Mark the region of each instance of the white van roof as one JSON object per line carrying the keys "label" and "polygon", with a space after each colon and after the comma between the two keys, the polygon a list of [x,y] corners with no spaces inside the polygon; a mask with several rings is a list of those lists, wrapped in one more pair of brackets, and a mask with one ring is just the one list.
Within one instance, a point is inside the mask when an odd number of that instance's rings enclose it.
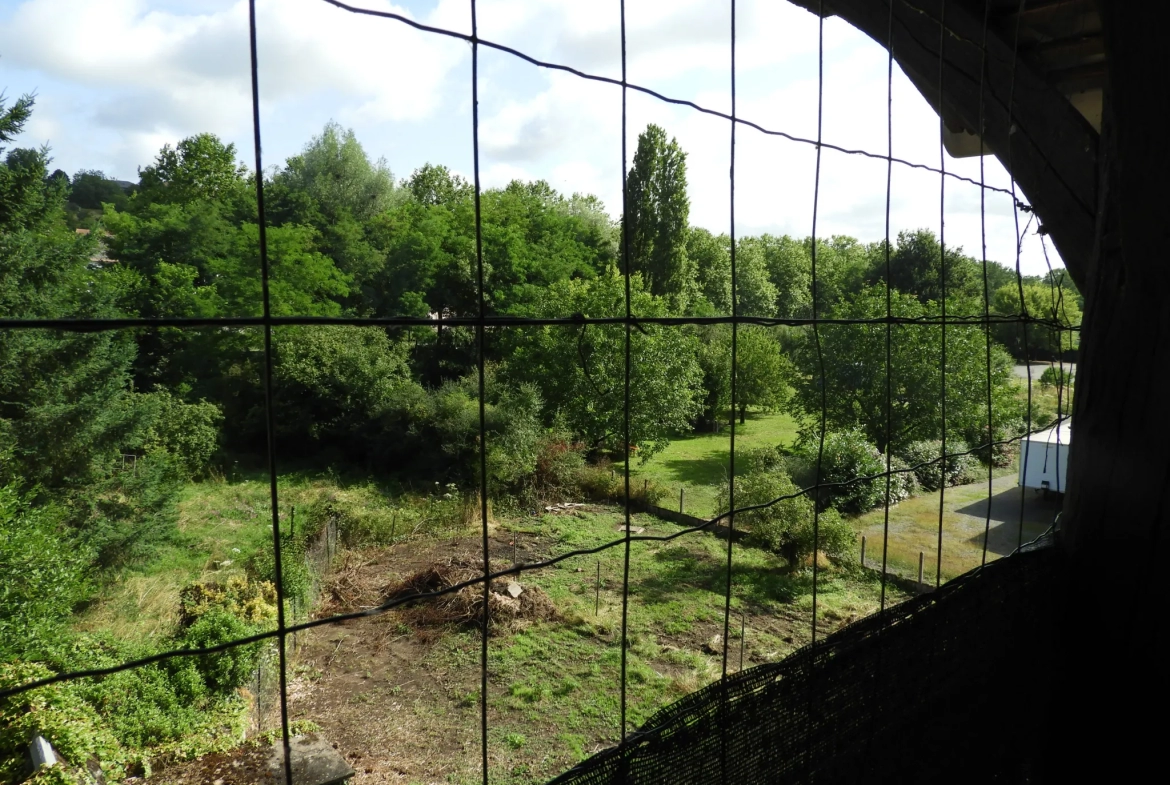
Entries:
{"label": "white van roof", "polygon": [[1033,443],[1042,443],[1053,444],[1057,443],[1065,445],[1070,444],[1071,440],[1071,429],[1072,423],[1070,418],[1066,418],[1057,425],[1045,430],[1031,435],[1026,440]]}

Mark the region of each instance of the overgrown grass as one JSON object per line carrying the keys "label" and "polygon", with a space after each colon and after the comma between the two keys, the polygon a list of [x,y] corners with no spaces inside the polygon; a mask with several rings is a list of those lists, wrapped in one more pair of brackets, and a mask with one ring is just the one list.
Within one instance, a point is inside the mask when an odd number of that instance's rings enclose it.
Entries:
{"label": "overgrown grass", "polygon": [[[684,511],[705,518],[714,515],[717,507],[718,485],[725,479],[730,459],[730,430],[725,428],[720,434],[696,434],[677,438],[664,450],[654,456],[644,465],[634,460],[631,469],[632,481],[639,483],[646,479],[669,489],[669,494],[662,504],[672,508],[677,506],[679,489],[685,490]],[[797,423],[788,413],[766,413],[748,411],[746,423],[736,425],[736,451],[749,448],[793,444],[797,435]]]}
{"label": "overgrown grass", "polygon": [[[248,560],[272,546],[272,519],[268,478],[255,475],[235,481],[206,481],[187,485],[178,501],[177,533],[144,560],[123,569],[100,590],[74,622],[80,631],[108,633],[118,640],[141,641],[168,635],[177,622],[179,589],[191,582],[210,579],[220,581],[243,572]],[[322,526],[322,517],[335,516],[343,545],[387,544],[446,527],[450,522],[461,523],[466,501],[442,488],[397,497],[376,483],[363,479],[346,480],[329,474],[295,473],[282,475],[279,484],[281,530],[285,537]]]}
{"label": "overgrown grass", "polygon": [[[489,740],[493,781],[523,783],[542,781],[620,739],[623,545],[520,577],[522,584],[540,586],[555,603],[564,618],[492,637],[489,644]],[[701,532],[668,542],[632,542],[630,550],[626,641],[627,726],[632,731],[665,705],[719,678],[722,671],[722,637],[727,586],[726,541]],[[735,544],[728,670],[739,670],[741,643],[745,666],[777,660],[809,641],[811,634],[811,569],[789,571],[778,556],[753,547]],[[620,536],[618,512],[581,512],[502,524],[526,543],[540,543],[548,554],[598,545]],[[878,610],[878,580],[870,571],[828,566],[819,575],[817,617],[823,631]],[[435,669],[478,668],[478,635],[470,629],[448,633],[433,653]],[[638,514],[633,523],[655,534],[670,534],[679,526]]]}

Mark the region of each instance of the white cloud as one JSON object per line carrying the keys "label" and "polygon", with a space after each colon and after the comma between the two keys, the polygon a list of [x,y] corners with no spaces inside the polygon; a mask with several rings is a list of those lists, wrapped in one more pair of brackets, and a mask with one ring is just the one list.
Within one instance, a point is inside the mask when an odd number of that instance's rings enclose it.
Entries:
{"label": "white cloud", "polygon": [[[246,3],[236,0],[177,8],[135,0],[26,0],[0,24],[2,61],[69,86],[84,95],[85,122],[66,122],[66,99],[43,90],[29,133],[117,161],[146,164],[161,144],[206,129],[250,146],[251,114]],[[470,175],[469,47],[460,40],[420,33],[398,22],[347,13],[318,0],[258,0],[260,75],[267,161],[294,151],[329,117],[353,126],[372,155],[386,155],[397,173],[431,159]],[[513,180],[543,178],[560,190],[596,193],[615,215],[621,211],[620,89],[531,66],[504,53],[481,52],[480,125],[482,180],[486,188]],[[737,24],[738,116],[807,139],[817,136],[819,19],[778,0],[739,0]],[[700,0],[628,0],[626,9],[630,80],[721,111],[730,111],[729,5]],[[544,59],[612,77],[620,76],[619,0],[480,0],[479,35]],[[824,21],[823,139],[834,145],[886,153],[887,52],[837,18]],[[812,228],[815,148],[742,128],[738,131],[736,211],[738,233],[769,231],[806,235]],[[632,158],[637,134],[650,121],[664,126],[687,150],[693,222],[716,231],[729,230],[729,123],[630,91],[627,145]],[[817,234],[847,233],[872,241],[885,234],[886,162],[824,151],[821,168]],[[938,166],[938,117],[895,67],[892,126],[894,156]],[[890,208],[891,231],[924,226],[939,230],[939,175],[894,164]],[[947,180],[947,241],[979,254],[981,222],[978,187]],[[1015,263],[1014,217],[1010,198],[988,191],[985,217],[990,258]],[[471,31],[467,0],[440,0],[422,11],[409,11],[383,0],[352,0],[467,33]],[[1003,187],[1010,182],[1001,164],[989,157],[984,160],[987,183]],[[1028,241],[1023,266],[1031,273],[1045,269],[1038,242]],[[948,169],[978,180],[979,160],[945,160]]]}
{"label": "white cloud", "polygon": [[[239,1],[225,7],[191,13],[154,9],[144,0],[31,0],[20,5],[0,30],[0,49],[8,63],[101,92],[92,119],[98,125],[130,133],[159,132],[173,136],[206,130],[229,134],[251,123],[251,95],[247,3]],[[400,24],[346,13],[317,0],[259,0],[257,12],[261,99],[265,106],[315,93],[327,93],[354,103],[353,114],[377,121],[418,120],[432,115],[441,104],[441,83],[465,54],[444,42]],[[389,3],[367,0],[370,8],[407,13]]]}

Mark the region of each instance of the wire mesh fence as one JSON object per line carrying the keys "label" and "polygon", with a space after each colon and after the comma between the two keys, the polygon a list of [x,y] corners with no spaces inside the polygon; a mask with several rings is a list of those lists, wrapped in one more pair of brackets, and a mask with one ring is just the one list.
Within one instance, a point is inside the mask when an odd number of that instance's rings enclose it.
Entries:
{"label": "wire mesh fence", "polygon": [[[314,616],[299,599],[285,597],[285,574],[297,560],[306,562],[317,576],[326,573],[338,550],[337,522],[327,525],[307,549],[292,549],[296,514],[283,518],[273,374],[273,331],[298,324],[436,329],[430,316],[332,317],[292,316],[273,314],[265,193],[256,7],[249,2],[252,101],[262,314],[214,318],[3,318],[1,330],[113,331],[131,329],[261,328],[264,337],[261,364],[264,390],[276,619],[274,628],[218,645],[169,651],[114,665],[60,673],[0,690],[3,700],[63,681],[105,676],[156,662],[203,656],[263,641],[266,653],[254,673],[255,718],[260,730],[280,729],[286,756],[290,748],[289,660],[299,634],[473,589],[479,593],[479,746],[483,783],[489,780],[490,587],[498,580],[614,549],[623,553],[620,585],[619,746],[592,770],[618,765],[621,777],[638,777],[626,768],[648,736],[629,733],[627,640],[631,550],[637,543],[666,542],[717,529],[726,534],[720,681],[703,695],[713,707],[711,733],[730,727],[745,698],[730,698],[736,659],[733,606],[737,518],[797,497],[812,497],[877,481],[884,484],[881,536],[873,535],[860,560],[881,575],[880,617],[893,625],[908,624],[906,613],[887,617],[887,579],[943,584],[945,524],[948,484],[938,486],[937,535],[933,553],[922,551],[917,570],[890,565],[890,513],[894,482],[933,467],[944,473],[950,462],[1018,444],[1024,466],[1038,429],[1031,423],[1032,367],[1027,370],[1027,420],[1022,432],[1006,434],[997,429],[992,394],[992,328],[1018,325],[1025,356],[1029,356],[1029,329],[1048,331],[1059,357],[1074,327],[1064,317],[1064,289],[1052,282],[1050,305],[1041,313],[1028,313],[1019,250],[1036,216],[1016,192],[984,183],[982,162],[978,181],[948,170],[940,116],[937,167],[893,156],[894,3],[889,6],[886,149],[880,152],[836,146],[822,139],[824,96],[824,6],[819,4],[817,135],[808,139],[739,116],[736,92],[736,1],[731,0],[728,45],[731,80],[729,113],[670,96],[627,80],[626,10],[621,4],[621,79],[616,79],[533,57],[520,50],[478,37],[477,2],[470,0],[470,33],[425,25],[397,13],[326,0],[340,12],[368,16],[371,24],[406,25],[428,34],[461,40],[470,45],[477,313],[442,316],[443,328],[473,331],[478,391],[477,514],[482,552],[476,575],[437,589],[392,598],[362,610]],[[605,316],[570,315],[527,317],[495,313],[485,298],[479,110],[480,52],[485,48],[540,68],[611,86],[621,91],[622,194],[628,197],[627,95],[636,93],[726,122],[731,165],[728,178],[732,292],[738,292],[735,204],[737,132],[747,129],[814,149],[816,157],[811,234],[811,312],[804,316],[767,317],[741,313],[738,294],[732,297],[730,314],[710,316],[638,315],[633,305],[628,224],[622,234],[623,304],[620,312]],[[730,391],[728,512],[687,523],[667,534],[637,533],[631,515],[647,506],[631,486],[630,449],[625,449],[621,474],[624,523],[621,536],[598,546],[571,548],[539,560],[491,552],[486,412],[487,343],[497,332],[546,326],[580,330],[606,328],[621,335],[622,444],[631,445],[631,386],[636,386],[631,347],[647,326],[730,325]],[[884,314],[848,318],[824,313],[818,274],[818,217],[821,205],[821,158],[823,150],[885,162],[884,259],[886,282],[891,281],[891,186],[895,167],[906,167],[938,176],[940,312],[927,315],[902,315],[896,310],[892,285],[884,288]],[[814,346],[820,398],[813,483],[760,503],[737,502],[736,419],[739,350],[744,328],[794,327],[809,330]],[[824,347],[859,339],[861,330],[875,339],[884,358],[882,419],[886,435],[893,434],[900,400],[893,360],[900,340],[912,331],[932,331],[940,350],[937,377],[940,446],[937,454],[907,466],[894,464],[891,449],[884,450],[884,471],[831,480],[824,479],[823,465],[831,397],[842,392],[829,386]],[[946,224],[947,186],[960,183],[979,188],[982,235],[982,312],[948,312]],[[948,347],[972,330],[982,331],[984,343],[985,440],[957,449],[948,440]],[[1008,316],[992,312],[987,272],[986,194],[1011,196],[1017,233],[1015,269],[1021,313]],[[983,43],[953,40],[943,1],[938,18],[939,105],[945,105],[945,59],[950,48],[976,46],[985,58],[990,3],[985,4]],[[711,777],[736,778],[737,767],[728,760],[745,751],[725,743],[705,741]],[[819,559],[812,558],[812,647],[798,666],[807,670],[817,668]],[[980,564],[986,564],[992,521],[993,471],[988,460],[985,523],[979,542]],[[1067,420],[1068,381],[1061,363],[1057,381],[1057,426]],[[813,553],[820,551],[821,505],[813,506]],[[1025,514],[1021,495],[1017,539],[1010,551],[1024,544]],[[138,459],[123,455],[120,469],[135,472]],[[583,773],[573,781],[614,781],[595,773]],[[679,722],[668,710],[649,725]],[[1006,103],[1009,124],[1015,99],[1014,91]],[[285,766],[285,782],[293,783],[292,768]],[[601,569],[598,563],[597,600],[600,604]],[[622,221],[629,221],[629,204],[623,204]],[[979,83],[982,126],[984,85]],[[753,679],[776,679],[771,670]],[[1004,165],[1012,172],[1010,149]]]}

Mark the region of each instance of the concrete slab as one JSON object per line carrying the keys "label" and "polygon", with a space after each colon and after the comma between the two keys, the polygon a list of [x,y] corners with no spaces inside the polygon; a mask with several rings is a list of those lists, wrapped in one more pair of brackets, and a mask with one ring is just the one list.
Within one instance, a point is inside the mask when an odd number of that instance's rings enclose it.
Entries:
{"label": "concrete slab", "polygon": [[[294,785],[340,785],[356,774],[342,755],[328,742],[316,734],[293,737],[290,741],[290,758]],[[266,785],[285,783],[283,742],[277,741],[272,746],[269,752],[267,777],[261,781]]]}

